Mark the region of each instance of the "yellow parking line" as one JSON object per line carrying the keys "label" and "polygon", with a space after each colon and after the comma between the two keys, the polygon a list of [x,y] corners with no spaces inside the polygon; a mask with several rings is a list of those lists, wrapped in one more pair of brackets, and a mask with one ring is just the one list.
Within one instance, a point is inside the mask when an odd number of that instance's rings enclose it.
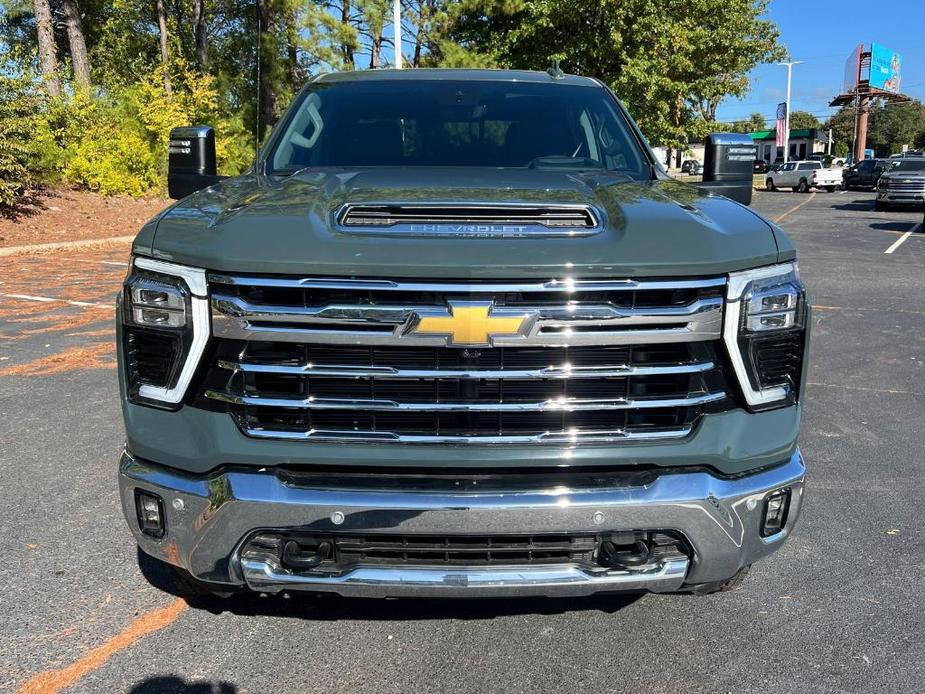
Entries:
{"label": "yellow parking line", "polygon": [[779,223],[788,216],[810,202],[816,195],[816,191],[813,191],[806,200],[802,201],[785,212],[775,219],[773,220],[775,223]]}

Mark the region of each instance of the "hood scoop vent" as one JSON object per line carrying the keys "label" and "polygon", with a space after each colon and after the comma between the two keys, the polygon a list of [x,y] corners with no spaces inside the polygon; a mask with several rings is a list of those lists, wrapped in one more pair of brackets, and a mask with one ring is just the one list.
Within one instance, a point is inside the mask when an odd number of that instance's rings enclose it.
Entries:
{"label": "hood scoop vent", "polygon": [[599,212],[586,205],[486,204],[435,203],[419,204],[390,203],[356,204],[351,203],[343,206],[336,214],[337,229],[345,233],[388,236],[497,238],[587,236],[598,233],[602,228]]}

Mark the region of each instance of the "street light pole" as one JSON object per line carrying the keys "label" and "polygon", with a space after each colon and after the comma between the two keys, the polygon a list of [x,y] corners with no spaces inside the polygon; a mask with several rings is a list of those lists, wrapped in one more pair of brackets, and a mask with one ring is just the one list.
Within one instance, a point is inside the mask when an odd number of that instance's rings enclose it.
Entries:
{"label": "street light pole", "polygon": [[396,69],[402,69],[402,48],[401,25],[401,9],[400,0],[394,0],[393,9],[394,44],[394,65]]}
{"label": "street light pole", "polygon": [[786,106],[786,117],[784,139],[784,147],[783,158],[784,164],[789,160],[789,140],[790,126],[791,94],[792,67],[805,61],[791,61],[789,62],[781,62],[777,64],[787,66]]}

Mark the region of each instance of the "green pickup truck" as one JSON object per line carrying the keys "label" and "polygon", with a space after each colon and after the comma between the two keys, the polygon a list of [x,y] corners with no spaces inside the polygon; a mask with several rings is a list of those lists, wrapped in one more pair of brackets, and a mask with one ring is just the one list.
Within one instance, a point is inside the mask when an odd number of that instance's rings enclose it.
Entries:
{"label": "green pickup truck", "polygon": [[[598,80],[559,73],[483,70],[395,70],[319,75],[296,96],[246,176],[216,177],[214,133],[205,125],[174,130],[170,145],[170,190],[180,200],[140,230],[117,311],[120,385],[127,440],[118,475],[124,512],[145,560],[167,569],[185,591],[308,591],[372,597],[570,595],[623,591],[707,593],[736,587],[752,563],[779,548],[798,520],[804,486],[804,465],[797,443],[805,381],[809,309],[792,245],[781,229],[728,196],[751,191],[752,150],[735,149],[735,136],[717,136],[698,187],[669,179],[620,101]],[[739,162],[744,190],[719,179]]]}

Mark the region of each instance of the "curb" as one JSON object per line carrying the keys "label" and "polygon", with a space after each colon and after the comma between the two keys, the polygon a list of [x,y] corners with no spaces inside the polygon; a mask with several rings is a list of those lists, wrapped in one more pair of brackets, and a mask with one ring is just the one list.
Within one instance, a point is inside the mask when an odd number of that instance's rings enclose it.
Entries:
{"label": "curb", "polygon": [[101,247],[134,241],[135,235],[128,235],[98,239],[92,239],[20,246],[0,247],[0,257],[5,257],[28,254],[32,254],[82,248]]}

